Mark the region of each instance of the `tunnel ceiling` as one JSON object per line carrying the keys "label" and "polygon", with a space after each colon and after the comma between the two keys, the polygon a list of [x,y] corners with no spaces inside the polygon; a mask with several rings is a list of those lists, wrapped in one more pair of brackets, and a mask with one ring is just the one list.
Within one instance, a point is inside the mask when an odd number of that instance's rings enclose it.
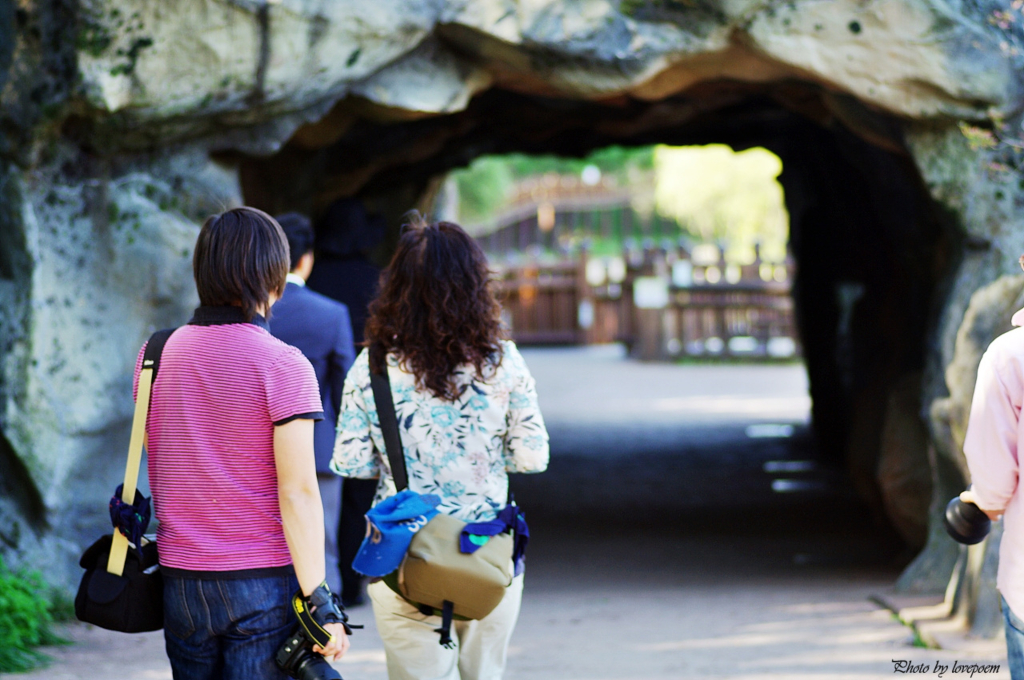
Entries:
{"label": "tunnel ceiling", "polygon": [[894,154],[905,155],[899,120],[864,106],[853,97],[832,92],[814,84],[796,81],[768,84],[719,81],[699,84],[686,92],[651,102],[624,96],[598,102],[531,95],[495,88],[475,97],[462,112],[407,121],[383,121],[386,112],[364,100],[346,100],[335,106],[321,121],[301,127],[275,156],[255,157],[226,152],[219,154],[222,159],[239,162],[246,200],[272,211],[296,209],[318,215],[331,201],[348,196],[370,197],[404,187],[425,187],[429,181],[482,155],[517,152],[581,157],[607,145],[684,144],[726,143],[738,149],[759,145],[784,151],[786,140],[797,130],[813,127],[853,136]]}

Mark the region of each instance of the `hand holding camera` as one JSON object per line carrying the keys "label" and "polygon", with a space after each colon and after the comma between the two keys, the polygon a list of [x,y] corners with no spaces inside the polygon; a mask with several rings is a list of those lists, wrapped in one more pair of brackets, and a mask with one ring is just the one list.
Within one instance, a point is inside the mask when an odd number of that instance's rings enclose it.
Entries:
{"label": "hand holding camera", "polygon": [[944,524],[950,536],[955,540],[963,544],[972,545],[981,542],[989,533],[991,526],[991,521],[998,519],[1001,513],[984,511],[976,504],[973,492],[969,489],[950,501],[944,514]]}
{"label": "hand holding camera", "polygon": [[299,621],[295,631],[277,651],[276,663],[285,673],[298,680],[343,680],[327,661],[342,657],[349,645],[348,636],[354,628],[348,624],[348,618],[336,595],[323,583],[308,597],[303,597],[300,590],[292,598],[292,607]]}

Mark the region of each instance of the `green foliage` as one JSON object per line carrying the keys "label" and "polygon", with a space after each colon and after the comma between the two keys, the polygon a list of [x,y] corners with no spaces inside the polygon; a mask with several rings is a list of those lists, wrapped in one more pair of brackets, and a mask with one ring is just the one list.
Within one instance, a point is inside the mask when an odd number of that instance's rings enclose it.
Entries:
{"label": "green foliage", "polygon": [[10,570],[0,558],[0,672],[26,671],[46,661],[46,657],[33,648],[42,645],[59,644],[64,642],[49,629],[54,620],[53,610],[58,609],[62,617],[67,615],[68,604],[66,596],[55,602],[51,592],[38,573],[21,570]]}
{"label": "green foliage", "polygon": [[646,4],[645,0],[621,0],[619,9],[622,14],[628,16],[633,16],[639,11],[645,8]]}
{"label": "green foliage", "polygon": [[999,141],[994,133],[990,130],[960,122],[959,127],[962,133],[968,141],[969,146],[973,149],[994,149],[999,145]]}
{"label": "green foliage", "polygon": [[[777,179],[783,168],[779,158],[761,147],[737,153],[723,144],[698,147],[607,147],[582,158],[515,154],[479,158],[468,168],[452,174],[458,186],[460,220],[466,223],[482,222],[506,209],[514,184],[529,178],[552,174],[579,177],[587,166],[596,166],[603,177],[619,187],[632,188],[634,213],[627,230],[621,208],[612,209],[606,230],[590,228],[589,252],[595,255],[618,253],[630,241],[639,238],[638,221],[647,223],[644,238],[676,240],[687,235],[698,241],[725,243],[727,261],[745,263],[754,261],[754,244],[760,245],[762,258],[773,263],[785,259],[789,225],[782,188]],[[576,222],[568,230],[578,231]],[[650,197],[651,182],[655,191]]]}
{"label": "green foliage", "polygon": [[521,154],[513,154],[503,157],[509,165],[516,179],[524,178],[529,176],[550,173],[579,175],[587,165],[593,165],[599,168],[603,175],[625,177],[631,169],[649,170],[654,168],[654,147],[630,147],[612,146],[598,150],[583,158],[566,158],[552,155],[532,156]]}
{"label": "green foliage", "polygon": [[116,55],[125,57],[126,61],[120,64],[115,65],[110,71],[111,76],[124,75],[133,75],[140,55],[143,50],[153,45],[153,39],[149,37],[141,37],[134,40],[128,50],[118,49]]}
{"label": "green foliage", "polygon": [[588,254],[592,257],[608,257],[622,255],[623,247],[622,239],[598,237],[591,239],[588,250]]}
{"label": "green foliage", "polygon": [[499,209],[506,199],[507,194],[514,181],[510,165],[503,157],[493,156],[486,156],[477,159],[467,169],[454,173],[459,193],[459,211],[462,219],[473,221],[482,219]]}
{"label": "green foliage", "polygon": [[654,166],[654,147],[624,147],[612,146],[597,151],[584,158],[567,158],[551,155],[534,156],[522,154],[512,154],[501,156],[487,156],[476,159],[468,168],[452,173],[458,186],[460,219],[467,222],[475,222],[486,218],[501,210],[514,183],[527,177],[552,173],[563,175],[579,175],[587,165],[596,165],[603,175],[627,179],[630,172],[636,170],[651,170]]}
{"label": "green foliage", "polygon": [[112,44],[113,40],[111,35],[101,23],[89,21],[83,19],[80,23],[79,29],[76,38],[76,48],[94,57],[99,57]]}
{"label": "green foliage", "polygon": [[763,259],[780,262],[785,256],[788,233],[788,214],[785,207],[783,190],[777,179],[783,167],[777,156],[762,148],[755,148],[736,153],[724,144],[697,147],[658,147],[656,154],[656,203],[658,212],[688,225],[706,242],[721,241],[727,245],[726,259],[732,262],[753,262],[753,245],[760,244]]}
{"label": "green foliage", "polygon": [[643,13],[644,10],[650,11],[663,10],[673,10],[682,11],[693,8],[696,4],[694,0],[621,0],[619,9],[622,14],[628,16],[637,16]]}
{"label": "green foliage", "polygon": [[891,615],[891,619],[900,624],[910,629],[912,636],[912,640],[911,645],[916,648],[929,648],[930,646],[921,636],[917,626],[902,619],[897,613],[893,612]]}
{"label": "green foliage", "polygon": [[[51,588],[49,596],[49,610],[54,622],[64,623],[76,620],[73,597],[63,590],[56,588]],[[54,642],[48,642],[48,644],[66,644],[66,640],[56,638]]]}

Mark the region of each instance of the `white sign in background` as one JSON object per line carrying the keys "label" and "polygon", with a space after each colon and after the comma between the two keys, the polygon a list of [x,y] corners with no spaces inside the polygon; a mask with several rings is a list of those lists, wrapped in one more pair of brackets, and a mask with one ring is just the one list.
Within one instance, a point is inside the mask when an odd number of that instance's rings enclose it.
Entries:
{"label": "white sign in background", "polygon": [[634,280],[634,303],[637,308],[644,309],[661,309],[667,307],[670,301],[668,280],[661,277],[639,277]]}

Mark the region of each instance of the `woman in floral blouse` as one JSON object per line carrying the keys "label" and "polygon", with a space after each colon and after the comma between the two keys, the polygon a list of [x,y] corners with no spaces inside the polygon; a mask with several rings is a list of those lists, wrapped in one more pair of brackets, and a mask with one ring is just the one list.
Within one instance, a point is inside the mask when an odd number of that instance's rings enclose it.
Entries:
{"label": "woman in floral blouse", "polygon": [[[391,264],[382,272],[380,296],[371,304],[366,329],[366,345],[385,349],[411,490],[441,497],[440,511],[467,521],[488,521],[507,503],[509,472],[531,473],[546,470],[549,455],[548,437],[538,405],[534,381],[516,345],[502,338],[498,305],[491,292],[486,257],[473,239],[455,223],[413,224],[404,231]],[[522,575],[515,577],[502,602],[486,619],[454,622],[454,650],[437,645],[438,616],[426,616],[380,581],[369,586],[378,630],[384,642],[390,680],[498,680],[503,673],[509,640],[518,615],[522,593]],[[396,493],[371,388],[369,350],[364,348],[347,374],[332,467],[342,477],[379,478],[376,503]]]}

